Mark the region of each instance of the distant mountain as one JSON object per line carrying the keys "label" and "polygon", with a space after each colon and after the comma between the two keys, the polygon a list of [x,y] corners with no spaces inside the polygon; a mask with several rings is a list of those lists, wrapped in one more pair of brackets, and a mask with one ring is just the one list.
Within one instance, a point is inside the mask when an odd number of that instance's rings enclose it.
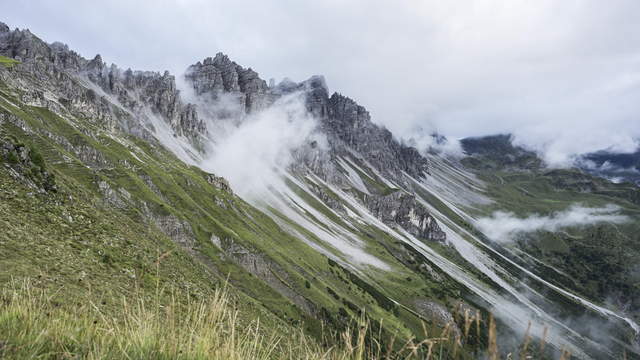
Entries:
{"label": "distant mountain", "polygon": [[479,137],[471,137],[460,140],[463,150],[469,157],[466,161],[467,165],[474,167],[487,169],[493,168],[532,169],[537,169],[542,166],[542,162],[535,152],[527,150],[522,147],[513,145],[513,136],[509,134],[494,135]]}
{"label": "distant mountain", "polygon": [[609,179],[615,182],[620,182],[624,181],[634,183],[640,186],[640,148],[636,151],[631,153],[617,153],[604,150],[584,155],[577,160],[577,165],[589,173]]}

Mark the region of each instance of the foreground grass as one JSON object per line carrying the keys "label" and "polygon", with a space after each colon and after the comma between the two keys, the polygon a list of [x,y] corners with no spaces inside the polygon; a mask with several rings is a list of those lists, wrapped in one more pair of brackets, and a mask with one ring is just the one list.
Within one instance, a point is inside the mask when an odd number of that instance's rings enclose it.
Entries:
{"label": "foreground grass", "polygon": [[286,336],[275,334],[272,329],[261,328],[259,318],[247,324],[240,321],[233,297],[226,287],[215,290],[212,295],[203,300],[196,300],[178,293],[158,290],[153,300],[141,293],[134,301],[123,297],[115,309],[91,301],[66,304],[59,303],[55,292],[36,288],[27,281],[19,282],[14,281],[4,287],[0,293],[0,359],[237,359],[267,359],[352,360],[400,358],[436,358],[434,346],[450,339],[448,330],[435,337],[416,343],[412,341],[404,345],[399,352],[390,346],[385,349],[377,340],[366,322],[361,322],[334,337],[331,346],[327,342],[323,345],[300,332]]}
{"label": "foreground grass", "polygon": [[[485,321],[467,311],[461,314],[460,333],[456,334],[448,324],[442,332],[428,336],[426,329],[423,340],[412,339],[401,346],[399,350],[392,350],[393,344],[381,345],[368,324],[364,320],[338,335],[332,345],[323,345],[300,332],[292,335],[284,336],[262,328],[259,319],[247,324],[239,320],[233,297],[226,287],[217,289],[207,299],[199,300],[173,292],[158,290],[153,301],[144,296],[132,300],[123,297],[114,311],[90,301],[70,305],[57,303],[55,292],[36,288],[27,281],[19,282],[14,281],[0,290],[0,359],[256,359],[360,360],[369,359],[463,359],[478,358],[499,359],[569,359],[572,355],[564,350],[554,356],[545,350],[545,341],[534,343],[528,333],[518,348],[507,354],[498,350],[496,324],[491,317]],[[480,327],[485,325],[489,328],[482,346],[471,351],[462,344],[481,334]]]}
{"label": "foreground grass", "polygon": [[[0,358],[5,359],[236,359],[293,359],[326,360],[412,358],[429,359],[467,359],[472,357],[463,350],[460,335],[456,336],[448,324],[443,331],[428,337],[426,331],[423,341],[411,340],[397,348],[392,344],[382,345],[367,322],[362,321],[334,337],[333,341],[322,344],[302,333],[283,335],[261,327],[259,319],[246,323],[240,321],[233,297],[226,287],[219,288],[203,300],[196,300],[176,292],[157,290],[154,298],[142,295],[132,300],[123,297],[115,307],[91,301],[61,304],[57,299],[56,292],[37,288],[28,281],[12,281],[0,290]],[[465,315],[465,338],[478,319]]]}
{"label": "foreground grass", "polygon": [[54,296],[24,283],[18,286],[14,285],[3,290],[0,296],[0,357],[15,359],[62,359],[73,358],[96,359],[264,359],[281,358],[336,359],[345,358],[343,351],[321,351],[318,345],[301,335],[286,339],[276,336],[265,335],[258,320],[241,326],[231,298],[225,289],[218,289],[208,299],[195,301],[176,294],[169,296],[169,302],[137,300],[122,299],[115,314],[101,309],[103,304],[80,303],[70,308],[53,300]]}

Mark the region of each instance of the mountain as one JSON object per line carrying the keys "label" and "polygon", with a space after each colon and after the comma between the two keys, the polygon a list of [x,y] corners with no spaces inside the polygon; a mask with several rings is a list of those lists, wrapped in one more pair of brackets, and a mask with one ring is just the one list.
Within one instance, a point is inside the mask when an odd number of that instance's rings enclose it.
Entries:
{"label": "mountain", "polygon": [[[482,162],[478,162],[471,166],[488,168],[493,167],[505,167],[514,166],[522,168],[539,168],[544,165],[535,152],[513,145],[513,137],[509,133],[489,136],[465,138],[461,140],[461,145],[466,153],[472,158],[485,155]],[[574,158],[574,166],[590,174],[616,182],[628,182],[638,184],[640,180],[640,150],[628,153],[621,153],[604,150],[583,154]]]}
{"label": "mountain", "polygon": [[[543,345],[521,350],[536,357],[556,357],[565,349],[578,358],[638,358],[639,281],[637,276],[639,189],[609,182],[576,170],[546,170],[535,154],[512,145],[508,136],[464,140],[463,147],[469,155],[461,160],[419,151],[395,139],[391,132],[373,122],[367,110],[345,95],[330,92],[324,78],[318,75],[299,83],[288,80],[268,85],[255,71],[237,64],[221,53],[191,65],[179,81],[167,72],[133,71],[104,63],[100,55],[87,60],[61,43],[48,44],[27,30],[11,30],[3,23],[0,28],[1,221],[6,230],[0,235],[1,267],[11,271],[0,275],[5,288],[18,278],[53,294],[72,314],[80,308],[78,299],[87,297],[111,316],[118,316],[117,297],[152,297],[159,287],[173,288],[202,300],[227,283],[234,298],[234,306],[247,322],[260,317],[265,332],[291,335],[301,330],[312,341],[328,347],[341,341],[340,333],[365,320],[372,330],[365,341],[402,353],[409,339],[428,339],[415,349],[418,357],[472,358],[483,356],[497,327],[500,352],[505,355],[524,341]],[[629,222],[601,221],[549,231],[543,229],[515,234],[513,242],[505,243],[492,236],[499,224],[482,227],[498,211],[508,211],[520,217],[561,212],[578,202],[596,208],[612,205]],[[10,356],[19,349],[0,323],[0,349]],[[470,331],[471,318],[476,320],[476,331]]]}
{"label": "mountain", "polygon": [[489,136],[466,138],[460,140],[463,151],[468,155],[467,160],[468,166],[486,169],[539,169],[543,166],[542,162],[535,152],[513,145],[513,138],[509,133]]}
{"label": "mountain", "polygon": [[604,150],[583,155],[578,159],[577,163],[579,167],[592,174],[606,178],[616,182],[620,182],[624,181],[634,183],[640,186],[640,149],[631,153],[618,153]]}

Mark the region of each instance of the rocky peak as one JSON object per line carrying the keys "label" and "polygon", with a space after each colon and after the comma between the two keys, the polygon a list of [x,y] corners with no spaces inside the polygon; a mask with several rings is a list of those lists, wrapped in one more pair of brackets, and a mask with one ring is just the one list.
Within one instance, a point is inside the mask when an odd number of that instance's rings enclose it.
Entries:
{"label": "rocky peak", "polygon": [[203,61],[204,64],[213,65],[217,66],[218,67],[230,65],[236,66],[235,62],[232,62],[227,55],[221,52],[216,53],[216,54],[214,58],[208,57]]}
{"label": "rocky peak", "polygon": [[90,79],[106,91],[115,95],[121,103],[135,111],[144,111],[144,107],[149,107],[152,111],[168,122],[177,134],[195,138],[206,133],[207,129],[203,121],[199,119],[194,105],[185,103],[181,100],[179,91],[176,86],[175,77],[167,71],[162,73],[146,71],[133,71],[129,69],[123,72],[115,65],[110,66],[107,71],[99,54],[94,59],[89,62],[86,69]]}
{"label": "rocky peak", "polygon": [[[90,60],[85,59],[61,43],[48,44],[26,30],[0,32],[0,54],[21,60],[20,70],[35,75],[39,82],[36,86],[40,89],[48,87],[56,91],[62,89],[66,92],[58,94],[59,98],[72,99],[79,99],[90,102],[94,110],[104,114],[109,112],[92,90],[85,89],[72,79],[85,76],[106,93],[117,99],[119,104],[143,118],[147,116],[147,109],[171,125],[176,134],[186,136],[195,140],[201,135],[207,132],[204,122],[199,119],[194,105],[184,103],[180,98],[173,75],[166,71],[162,73],[145,71],[122,71],[114,64],[108,66],[99,54]],[[86,103],[76,110],[83,112],[88,108]],[[66,103],[73,104],[73,100]]]}
{"label": "rocky peak", "polygon": [[[219,53],[213,58],[209,57],[189,67],[186,76],[197,94],[207,100],[216,101],[223,95],[235,95],[247,112],[259,109],[280,97],[300,91],[304,92],[306,109],[319,120],[321,127],[329,143],[329,154],[319,162],[318,158],[302,156],[294,167],[302,171],[311,171],[331,182],[346,184],[350,183],[337,168],[331,159],[352,157],[354,151],[361,155],[365,163],[370,164],[380,173],[399,184],[405,185],[410,182],[404,174],[417,178],[424,177],[428,169],[427,160],[414,148],[403,145],[394,139],[390,131],[373,123],[369,111],[352,99],[337,93],[329,96],[329,89],[323,76],[313,76],[299,83],[285,79],[278,84],[269,86],[250,68],[246,69],[238,65],[223,54]],[[410,196],[404,196],[401,191],[395,195],[371,194],[366,203],[376,216],[387,221],[399,224],[421,238],[440,241],[445,238],[432,217]]]}
{"label": "rocky peak", "polygon": [[308,110],[315,116],[321,118],[326,118],[329,114],[328,106],[329,92],[324,76],[315,75],[300,84],[306,92],[306,102]]}
{"label": "rocky peak", "polygon": [[101,74],[106,65],[103,61],[101,55],[97,54],[93,59],[88,62],[85,68],[89,73],[96,74]]}
{"label": "rocky peak", "polygon": [[81,71],[86,65],[87,61],[74,51],[70,50],[70,49],[67,45],[60,42],[55,42],[49,45],[51,50],[52,62],[56,65],[64,69],[76,71]]}
{"label": "rocky peak", "polygon": [[236,96],[238,101],[244,108],[246,112],[256,111],[265,107],[272,102],[273,97],[266,82],[259,77],[258,73],[250,68],[246,69],[237,64],[229,59],[227,55],[219,53],[213,58],[209,57],[200,62],[190,66],[187,70],[185,77],[191,84],[197,95],[204,96],[212,100],[217,100],[222,93],[227,93]]}
{"label": "rocky peak", "polygon": [[0,55],[14,58],[24,63],[38,60],[42,60],[43,64],[47,66],[51,64],[62,70],[67,70],[80,71],[88,61],[70,49],[67,45],[59,42],[55,42],[49,45],[34,35],[28,30],[23,30],[17,29],[12,31],[4,24],[0,22]]}
{"label": "rocky peak", "polygon": [[294,92],[295,91],[299,88],[300,84],[288,78],[285,78],[277,84],[275,84],[275,80],[271,79],[274,83],[269,86],[272,92],[273,92],[279,95],[282,95]]}
{"label": "rocky peak", "polygon": [[330,111],[329,117],[336,126],[345,129],[350,129],[348,128],[356,129],[368,126],[369,125],[373,125],[370,120],[371,118],[369,113],[364,107],[359,105],[352,99],[335,92],[328,100]]}
{"label": "rocky peak", "polygon": [[284,78],[281,82],[276,85],[270,86],[270,92],[277,96],[281,96],[293,93],[299,91],[304,91],[306,96],[306,106],[309,112],[318,118],[322,118],[328,115],[327,105],[328,95],[328,88],[324,77],[320,75],[315,75],[304,81],[299,83],[293,81],[288,78]]}
{"label": "rocky peak", "polygon": [[71,52],[71,51],[67,45],[61,42],[60,42],[57,41],[50,44],[50,48],[51,48],[53,52],[57,53],[64,52]]}
{"label": "rocky peak", "polygon": [[51,50],[48,44],[36,37],[28,30],[21,30],[17,29],[13,31],[3,32],[2,42],[0,45],[0,54],[9,57],[22,61],[27,61],[31,59],[51,59]]}
{"label": "rocky peak", "polygon": [[310,111],[321,119],[322,127],[329,136],[329,140],[333,143],[333,151],[344,155],[349,152],[349,148],[357,151],[361,154],[380,171],[386,173],[389,177],[403,183],[402,171],[415,178],[422,178],[428,170],[427,160],[415,148],[403,145],[394,139],[392,133],[385,128],[372,123],[370,114],[365,107],[360,105],[352,99],[338,93],[333,93],[329,98],[326,84],[323,77],[315,77],[307,81],[307,105]]}
{"label": "rocky peak", "polygon": [[322,93],[324,97],[328,97],[328,93],[329,91],[324,76],[320,75],[313,75],[307,80],[300,83],[310,92],[315,92]]}

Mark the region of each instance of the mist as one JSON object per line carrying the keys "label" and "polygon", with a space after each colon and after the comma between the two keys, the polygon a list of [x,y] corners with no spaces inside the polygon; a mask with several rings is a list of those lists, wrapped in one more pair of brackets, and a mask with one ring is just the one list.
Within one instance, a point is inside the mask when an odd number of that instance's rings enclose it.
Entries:
{"label": "mist", "polygon": [[592,160],[581,158],[577,158],[575,162],[577,164],[582,168],[590,172],[595,173],[599,176],[603,177],[614,183],[621,183],[630,179],[636,178],[640,178],[640,170],[635,166],[624,167],[613,163],[609,161],[604,161],[603,163],[599,164]]}
{"label": "mist", "polygon": [[[261,111],[250,114],[241,120],[237,118],[230,118],[224,133],[213,134],[214,139],[210,146],[209,155],[199,164],[203,169],[224,177],[230,182],[234,190],[246,200],[256,200],[268,193],[269,187],[282,187],[284,172],[293,161],[293,152],[314,141],[322,146],[324,138],[316,132],[317,122],[308,112],[304,104],[304,93],[300,92],[281,97],[272,105]],[[206,113],[212,114],[216,112],[210,108]]]}
{"label": "mist", "polygon": [[520,233],[527,233],[539,231],[545,231],[554,232],[566,227],[591,225],[597,223],[605,222],[617,224],[625,222],[630,219],[626,216],[620,214],[620,207],[616,205],[610,204],[603,207],[585,207],[579,204],[574,204],[565,210],[556,212],[549,215],[542,215],[536,214],[525,217],[517,217],[514,213],[501,211],[494,212],[491,216],[478,219],[476,223],[478,227],[486,236],[495,241],[503,243],[513,242],[514,236]]}
{"label": "mist", "polygon": [[370,111],[374,122],[384,125],[401,139],[416,138],[416,129],[443,134],[452,139],[500,133],[513,133],[517,142],[538,151],[550,166],[569,166],[573,155],[608,148],[617,151],[635,151],[640,134],[640,26],[640,2],[632,0],[526,1],[477,0],[452,2],[403,0],[392,2],[376,0],[296,2],[280,1],[241,1],[167,0],[160,5],[150,0],[131,2],[116,0],[96,4],[75,0],[50,2],[38,0],[13,3],[3,10],[3,19],[10,27],[28,27],[49,41],[62,40],[88,58],[100,52],[106,61],[133,68],[170,71],[179,75],[191,63],[222,50],[240,64],[254,68],[264,78],[303,80],[314,74],[324,74],[331,88],[356,100]]}

